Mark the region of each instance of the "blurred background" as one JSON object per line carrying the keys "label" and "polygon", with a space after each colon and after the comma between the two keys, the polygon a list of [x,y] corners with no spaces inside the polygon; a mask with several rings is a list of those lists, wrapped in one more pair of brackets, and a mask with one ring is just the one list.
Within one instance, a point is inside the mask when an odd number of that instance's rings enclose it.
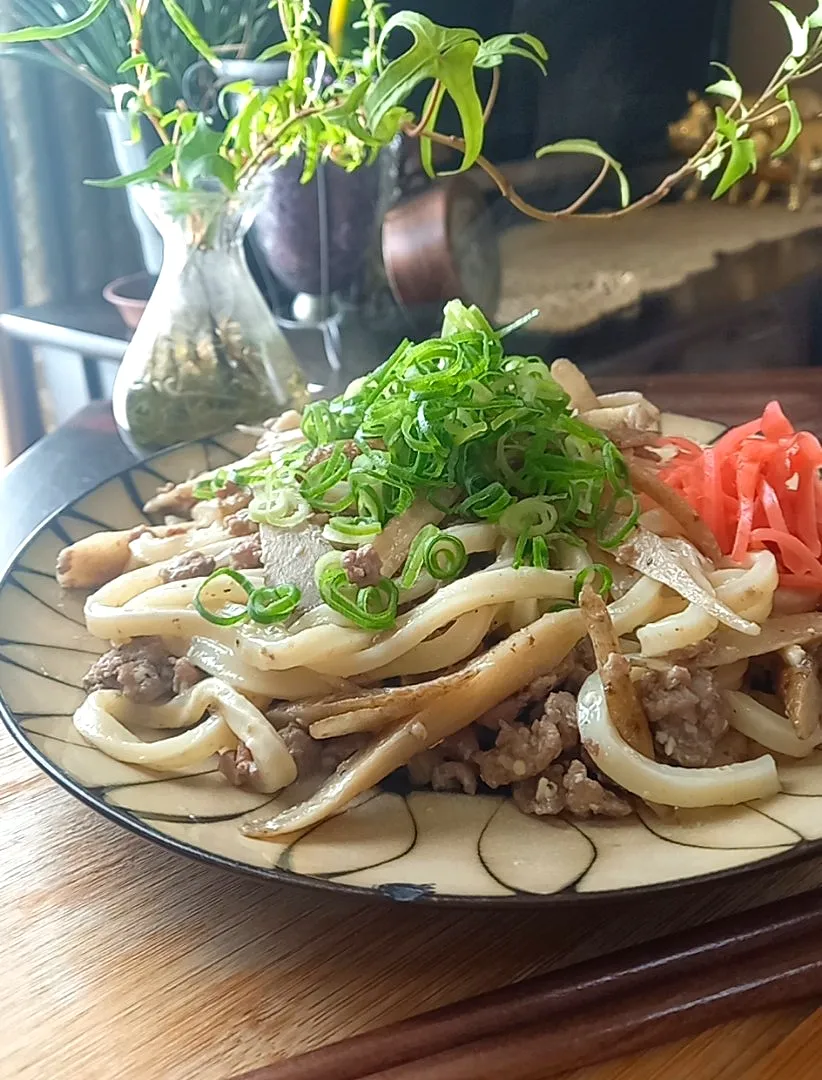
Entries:
{"label": "blurred background", "polygon": [[[246,243],[251,270],[311,379],[328,386],[378,363],[401,335],[431,333],[444,300],[454,294],[479,303],[501,324],[537,306],[541,314],[518,336],[518,346],[548,358],[566,353],[588,368],[617,373],[682,370],[812,363],[815,359],[822,235],[816,202],[791,215],[780,192],[758,210],[702,200],[670,203],[619,222],[528,222],[501,200],[484,174],[430,182],[420,170],[414,147],[398,143],[369,179],[363,169],[346,188],[322,174],[309,192],[295,194],[284,176],[277,223],[260,220]],[[128,146],[128,133],[91,77],[77,78],[76,62],[110,82],[121,42],[112,4],[111,15],[72,41],[74,65],[36,45],[6,51],[0,58],[0,387],[5,461],[94,398],[107,397],[120,358],[160,266],[163,245],[128,194],[83,186],[82,178],[129,170],[145,148]],[[485,36],[525,29],[543,40],[549,51],[548,77],[517,57],[507,61],[484,149],[529,200],[550,210],[572,201],[596,171],[583,157],[533,158],[536,147],[570,136],[595,139],[623,162],[635,193],[649,190],[681,161],[668,143],[668,125],[686,114],[689,94],[714,80],[711,59],[732,64],[746,89],[758,90],[785,52],[782,23],[764,0],[694,0],[683,6],[651,0],[503,0],[492,5],[465,0],[419,1],[408,5],[445,24],[472,26]],[[214,13],[204,0],[182,4],[211,42],[242,43],[240,56],[253,56],[276,40],[278,25],[264,0],[243,0]],[[202,104],[215,96],[214,81],[191,69],[196,58],[158,6],[149,42],[166,61],[168,96]],[[43,9],[84,11],[82,0],[9,0],[2,28],[44,18]],[[359,224],[364,204],[380,205],[378,227],[366,245]],[[613,207],[615,191],[605,185],[597,206]],[[443,112],[440,128],[447,131],[455,119]],[[285,222],[298,233],[289,246]]]}

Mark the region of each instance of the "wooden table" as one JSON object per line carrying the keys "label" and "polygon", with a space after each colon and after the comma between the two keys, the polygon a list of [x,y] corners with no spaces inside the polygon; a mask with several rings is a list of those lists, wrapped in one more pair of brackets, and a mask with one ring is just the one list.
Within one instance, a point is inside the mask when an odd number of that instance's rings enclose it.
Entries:
{"label": "wooden table", "polygon": [[[3,941],[0,1073],[1,1080],[220,1080],[266,1062],[523,977],[822,884],[822,859],[707,887],[686,887],[664,894],[618,902],[592,901],[575,910],[543,908],[500,912],[432,908],[325,894],[248,879],[173,855],[105,821],[48,780],[6,736],[0,740],[0,877]],[[822,1073],[822,1012],[811,1005],[744,1020],[654,1052],[574,1073],[570,1080],[816,1080]],[[104,408],[96,407],[28,452],[0,481],[1,554],[7,554],[46,512],[129,461]],[[797,423],[822,430],[822,369],[714,377],[652,376],[644,386],[663,407],[734,422],[751,417],[770,396],[779,396]]]}

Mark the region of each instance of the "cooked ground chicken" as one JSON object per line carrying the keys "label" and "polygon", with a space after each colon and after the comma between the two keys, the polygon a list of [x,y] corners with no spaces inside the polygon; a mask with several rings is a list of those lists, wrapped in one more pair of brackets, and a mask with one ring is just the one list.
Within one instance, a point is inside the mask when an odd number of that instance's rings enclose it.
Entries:
{"label": "cooked ground chicken", "polygon": [[317,776],[319,778],[330,775],[340,763],[368,744],[369,740],[368,735],[355,734],[324,740],[314,740],[308,732],[297,723],[292,722],[280,729],[279,733],[296,764],[299,777]]}
{"label": "cooked ground chicken", "polygon": [[83,688],[90,693],[99,689],[111,689],[118,690],[135,703],[144,704],[155,703],[171,695],[174,681],[175,665],[159,636],[147,636],[136,638],[107,652],[93,664],[83,681]]}
{"label": "cooked ground chicken", "polygon": [[445,739],[433,748],[423,751],[412,758],[407,767],[409,778],[414,786],[431,787],[435,790],[462,790],[467,794],[476,794],[479,770],[474,760],[480,751],[479,744],[473,727],[469,727]]}
{"label": "cooked ground chicken", "polygon": [[576,711],[576,700],[572,693],[561,691],[549,695],[533,719],[537,719],[541,716],[555,724],[560,735],[563,751],[572,751],[579,745],[579,734]]}
{"label": "cooked ground chicken", "polygon": [[379,555],[369,543],[361,547],[345,552],[342,558],[342,565],[350,582],[360,587],[373,586],[378,585],[381,579],[382,562]]}
{"label": "cooked ground chicken", "polygon": [[[328,444],[319,446],[311,450],[306,456],[303,462],[302,469],[307,470],[329,459],[332,455],[335,448],[335,444]],[[339,444],[342,451],[351,462],[360,455],[361,450],[353,440],[348,440]]]}
{"label": "cooked ground chicken", "polygon": [[240,743],[235,750],[227,749],[218,752],[218,769],[234,787],[245,787],[252,781],[258,770],[250,751],[245,744]]}
{"label": "cooked ground chicken", "polygon": [[194,496],[194,481],[187,481],[179,484],[168,483],[158,488],[157,494],[145,504],[144,509],[147,513],[159,513],[179,515],[188,518],[197,501]]}
{"label": "cooked ground chicken", "polygon": [[238,570],[254,569],[262,567],[262,552],[261,541],[259,533],[255,533],[239,540],[229,551],[228,564],[231,568]]}
{"label": "cooked ground chicken", "polygon": [[431,786],[434,791],[461,791],[465,794],[470,795],[476,794],[478,779],[476,767],[470,763],[445,761],[435,765],[432,771],[431,780]]}
{"label": "cooked ground chicken", "polygon": [[649,670],[644,673],[638,683],[642,703],[652,728],[655,744],[667,760],[686,767],[703,767],[710,763],[719,742],[728,730],[727,710],[711,670],[675,665],[664,670]]}
{"label": "cooked ground chicken", "polygon": [[185,657],[180,657],[174,664],[172,688],[174,694],[184,693],[208,676]]}
{"label": "cooked ground chicken", "polygon": [[215,560],[210,556],[197,551],[192,551],[178,556],[171,560],[168,566],[161,570],[160,575],[163,582],[170,582],[199,577],[205,577],[212,573],[215,568]]}
{"label": "cooked ground chicken", "polygon": [[503,721],[500,726],[494,748],[476,755],[482,780],[492,788],[497,788],[541,774],[563,751],[562,739],[556,723],[544,713],[530,725],[517,722]]}
{"label": "cooked ground chicken", "polygon": [[224,521],[224,525],[230,536],[247,536],[259,531],[259,524],[250,518],[248,509],[244,508],[229,516]]}
{"label": "cooked ground chicken", "polygon": [[216,492],[217,503],[223,516],[227,517],[247,508],[252,498],[252,493],[250,489],[239,485],[233,480],[228,480],[224,486]]}
{"label": "cooked ground chicken", "polygon": [[541,816],[554,816],[565,810],[573,816],[584,819],[594,816],[617,818],[632,814],[632,807],[626,799],[605,787],[597,780],[590,778],[585,765],[580,760],[573,760],[566,765],[554,765],[543,775],[513,785],[512,794],[515,804],[525,813]]}

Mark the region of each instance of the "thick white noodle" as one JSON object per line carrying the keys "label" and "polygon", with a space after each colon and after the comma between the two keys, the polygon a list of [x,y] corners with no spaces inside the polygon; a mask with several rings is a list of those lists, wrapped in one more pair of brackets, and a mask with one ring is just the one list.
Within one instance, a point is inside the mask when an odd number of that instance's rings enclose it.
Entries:
{"label": "thick white noodle", "polygon": [[479,647],[488,632],[498,607],[487,606],[459,617],[454,623],[440,634],[423,642],[392,663],[369,672],[369,679],[381,680],[396,676],[434,672],[457,663],[469,656]]}
{"label": "thick white noodle", "polygon": [[[115,691],[101,690],[92,693],[74,714],[75,728],[88,742],[117,760],[160,771],[175,771],[206,762],[214,754],[224,748],[233,749],[241,742],[248,747],[256,767],[254,783],[260,791],[275,792],[291,784],[297,777],[296,764],[281,737],[261,712],[242,695],[219,679],[209,678],[197,684],[188,692],[163,705],[137,705]],[[180,734],[152,742],[143,741],[124,725],[148,728],[190,728]],[[206,711],[211,714],[199,723]]]}
{"label": "thick white noodle", "polygon": [[731,710],[730,725],[768,749],[796,758],[809,756],[822,741],[822,731],[818,728],[810,739],[799,739],[796,735],[790,720],[780,715],[752,697],[736,690],[725,690],[723,695]]}
{"label": "thick white noodle", "polygon": [[648,802],[681,807],[701,807],[738,804],[776,793],[781,788],[775,762],[769,754],[751,761],[716,767],[687,769],[650,760],[632,748],[621,736],[610,719],[600,676],[595,672],[585,681],[579,695],[577,712],[580,735],[583,745],[601,771],[621,787]]}
{"label": "thick white noodle", "polygon": [[[709,577],[709,584],[719,601],[745,619],[760,623],[767,619],[772,609],[774,593],[778,585],[778,570],[775,558],[771,552],[763,551],[753,554],[749,568],[714,571]],[[698,604],[689,602],[680,612],[669,615],[638,630],[637,635],[643,656],[656,657],[698,643],[715,631],[719,621]]]}
{"label": "thick white noodle", "polygon": [[333,678],[327,678],[306,668],[294,668],[284,671],[263,671],[242,661],[232,645],[204,636],[194,636],[187,653],[189,660],[209,675],[216,677],[244,694],[253,693],[276,700],[294,701],[341,691],[341,680]]}
{"label": "thick white noodle", "polygon": [[[572,599],[573,593],[574,573],[523,567],[518,570],[506,567],[485,570],[445,586],[424,603],[399,619],[397,629],[372,645],[346,657],[334,658],[318,656],[309,660],[300,657],[299,663],[325,673],[347,676],[365,673],[390,663],[460,616],[479,607],[497,605],[536,596],[541,599]],[[271,646],[262,651],[266,666],[293,666],[293,657],[301,654],[291,651],[288,664],[283,664],[278,646]]]}

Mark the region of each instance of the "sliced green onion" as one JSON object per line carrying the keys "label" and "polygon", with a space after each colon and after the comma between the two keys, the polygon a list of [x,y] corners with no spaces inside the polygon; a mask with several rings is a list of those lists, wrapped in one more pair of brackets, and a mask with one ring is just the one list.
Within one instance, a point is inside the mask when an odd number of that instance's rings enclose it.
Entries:
{"label": "sliced green onion", "polygon": [[544,569],[548,569],[550,560],[548,544],[545,537],[541,536],[537,536],[532,539],[531,543],[532,565],[537,568]]}
{"label": "sliced green onion", "polygon": [[280,528],[294,528],[305,522],[312,512],[312,508],[308,501],[302,497],[296,489],[289,487],[276,487],[273,482],[267,482],[263,490],[254,495],[248,509],[249,518],[254,521]]}
{"label": "sliced green onion", "polygon": [[247,577],[238,571],[227,567],[217,569],[205,579],[198,589],[193,601],[194,606],[199,615],[214,625],[221,626],[231,626],[243,621],[247,616],[247,606],[243,606],[240,612],[232,614],[227,614],[213,611],[206,607],[202,597],[203,592],[215,579],[224,576],[239,584],[246,594],[247,599],[255,590],[255,586]]}
{"label": "sliced green onion", "polygon": [[528,538],[552,532],[557,523],[558,513],[553,503],[544,497],[533,497],[520,500],[508,507],[499,519],[499,525],[503,532],[510,536],[519,536],[524,533]]}
{"label": "sliced green onion", "polygon": [[[631,499],[631,510],[624,518],[617,514],[613,502],[605,515],[596,521],[596,535],[599,546],[606,550],[614,549],[622,543],[635,528],[639,519],[640,511],[639,501],[633,493],[624,492],[622,497]],[[610,528],[615,519],[618,523],[616,527],[612,532]]]}
{"label": "sliced green onion", "polygon": [[316,401],[306,405],[302,413],[301,426],[303,434],[314,447],[329,444],[337,438],[337,423],[328,403],[324,401]]}
{"label": "sliced green onion", "polygon": [[356,547],[363,543],[373,539],[382,532],[382,527],[378,521],[357,519],[350,517],[338,516],[330,519],[323,529],[323,537],[333,543]]}
{"label": "sliced green onion", "polygon": [[601,582],[597,590],[602,597],[606,597],[610,592],[613,585],[613,575],[608,567],[600,563],[594,563],[581,570],[577,575],[574,582],[574,599],[578,601],[582,590],[587,582],[594,582],[598,576]]}
{"label": "sliced green onion", "polygon": [[253,621],[263,624],[270,624],[284,621],[298,607],[301,597],[301,590],[295,586],[290,584],[273,587],[263,587],[255,589],[250,595],[248,603],[248,615]]}
{"label": "sliced green onion", "polygon": [[534,308],[497,331],[497,335],[502,338],[530,323],[534,318],[538,317],[540,313],[538,308]]}
{"label": "sliced green onion", "polygon": [[472,516],[491,521],[497,521],[506,509],[514,500],[500,482],[493,482],[467,498],[456,508],[457,513],[467,516]]}
{"label": "sliced green onion", "polygon": [[575,608],[575,604],[569,601],[558,601],[550,606],[547,610],[547,613],[555,613]]}
{"label": "sliced green onion", "polygon": [[525,564],[526,559],[529,546],[529,538],[527,533],[522,533],[517,539],[515,547],[512,565],[514,569],[518,569]]}
{"label": "sliced green onion", "polygon": [[464,545],[458,537],[438,531],[438,535],[434,536],[426,543],[424,551],[425,566],[431,576],[436,580],[447,581],[457,577],[464,569],[467,563],[467,553]]}
{"label": "sliced green onion", "polygon": [[399,586],[403,591],[412,588],[416,583],[425,565],[426,557],[426,550],[428,543],[439,535],[440,530],[434,524],[428,524],[419,531],[411,543],[402,574],[399,579]]}
{"label": "sliced green onion", "polygon": [[307,500],[314,501],[318,499],[345,478],[350,470],[351,462],[339,446],[335,446],[328,458],[312,466],[305,472],[300,491]]}
{"label": "sliced green onion", "polygon": [[356,625],[364,629],[378,631],[390,629],[395,625],[398,602],[398,589],[392,580],[382,578],[378,586],[370,586],[361,590],[349,581],[339,559],[339,553],[332,552],[318,560],[315,566],[315,578],[321,598],[330,607]]}

